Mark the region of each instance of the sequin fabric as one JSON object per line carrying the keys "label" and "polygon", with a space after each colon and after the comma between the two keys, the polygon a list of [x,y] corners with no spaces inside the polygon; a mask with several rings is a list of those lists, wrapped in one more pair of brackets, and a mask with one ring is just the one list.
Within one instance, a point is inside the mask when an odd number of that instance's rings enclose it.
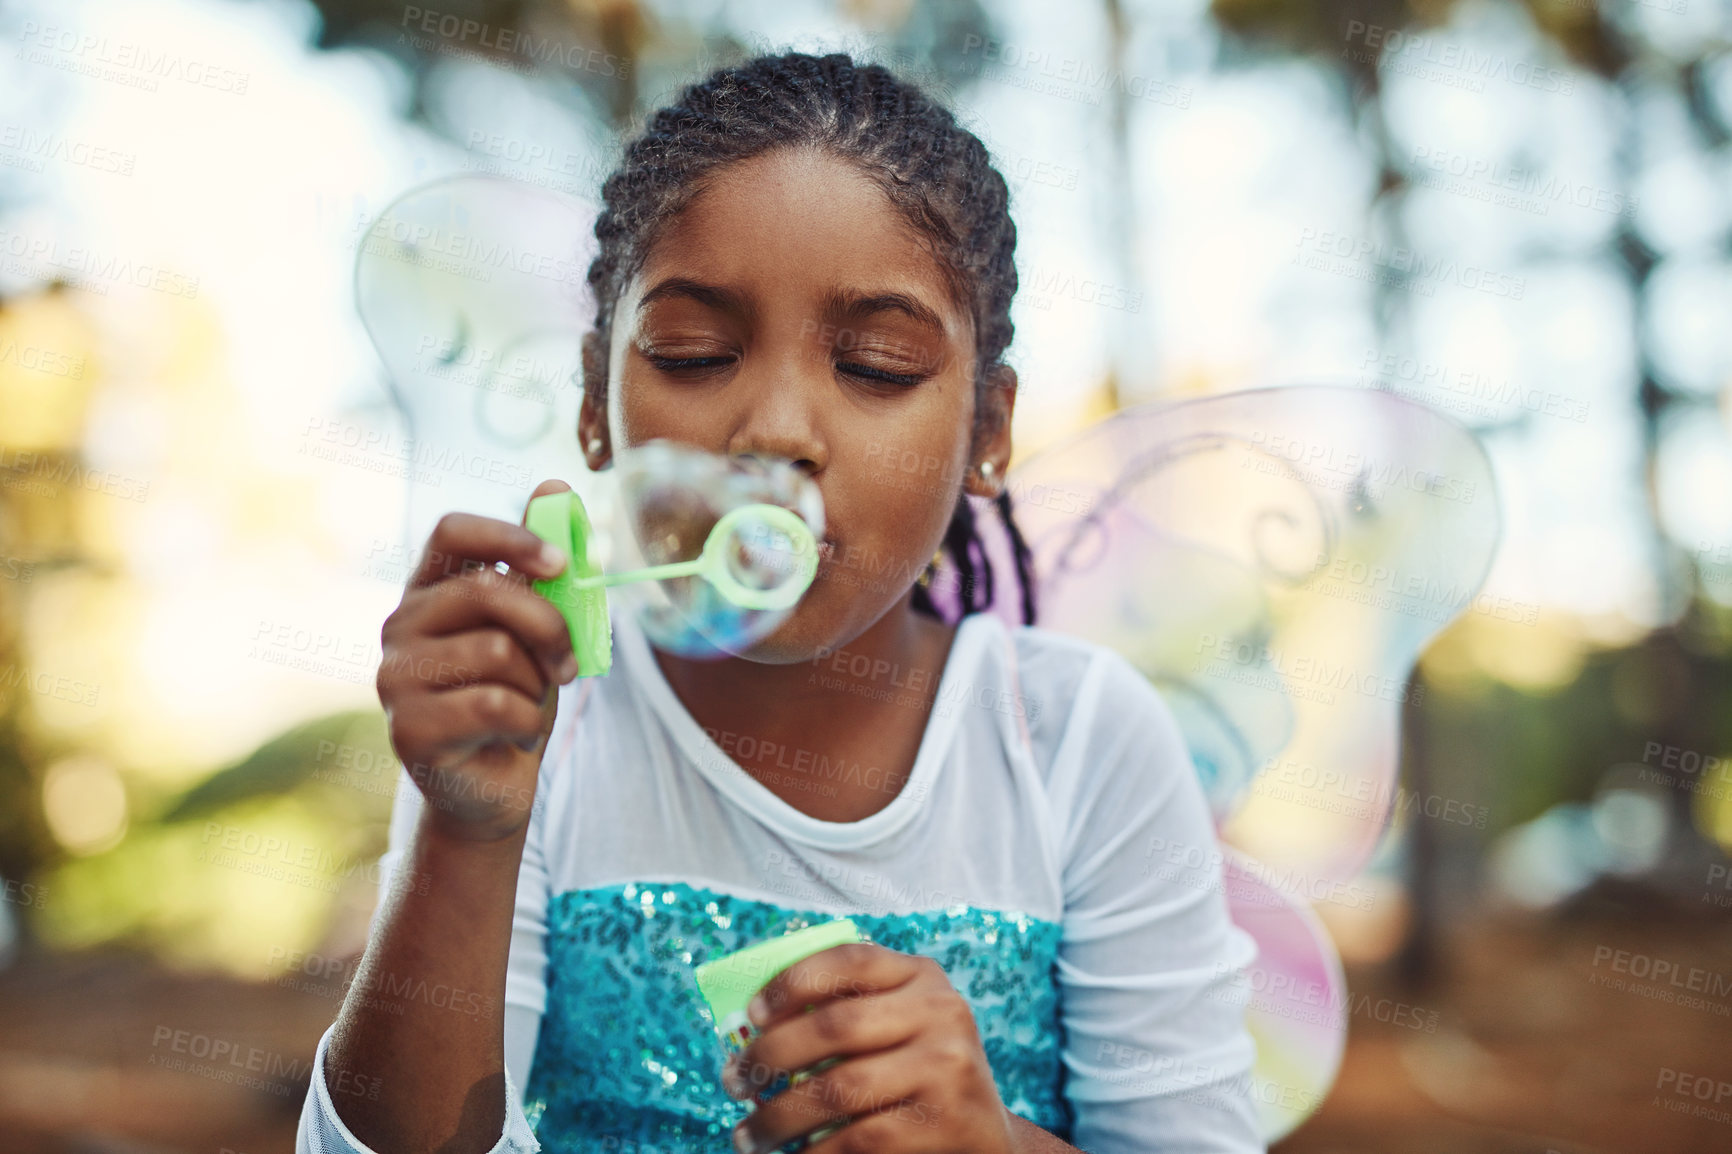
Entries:
{"label": "sequin fabric", "polygon": [[[565,891],[550,899],[547,930],[547,1002],[526,1095],[526,1112],[546,1152],[611,1151],[621,1154],[731,1153],[730,1131],[748,1112],[721,1089],[720,1072],[726,1054],[695,982],[692,967],[764,939],[830,920],[835,914],[793,909],[674,882]],[[1064,1137],[1069,1127],[1061,1080],[1059,1002],[1054,972],[1061,927],[1026,915],[956,905],[942,910],[890,916],[848,915],[869,939],[888,948],[935,958],[971,1005],[1001,1098],[1012,1111]]]}

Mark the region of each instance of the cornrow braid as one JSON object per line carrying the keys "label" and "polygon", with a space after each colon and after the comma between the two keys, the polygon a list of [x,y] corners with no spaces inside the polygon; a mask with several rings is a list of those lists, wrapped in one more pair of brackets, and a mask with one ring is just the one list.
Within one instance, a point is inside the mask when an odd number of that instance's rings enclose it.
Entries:
{"label": "cornrow braid", "polygon": [[[603,208],[593,228],[600,248],[587,273],[597,317],[583,345],[583,386],[591,404],[604,410],[608,392],[607,357],[616,302],[664,230],[725,166],[782,148],[816,147],[853,163],[875,183],[931,244],[952,295],[973,316],[975,332],[976,437],[989,413],[984,398],[1005,367],[1002,358],[1014,335],[1009,308],[1018,283],[1014,262],[1016,231],[1008,210],[1008,187],[979,139],[957,123],[950,111],[879,65],[856,65],[847,54],[812,55],[761,56],[715,72],[651,116],[602,187]],[[958,572],[959,608],[964,615],[992,606],[993,571],[966,495],[959,495],[941,550]],[[1032,559],[1013,520],[1007,495],[993,502],[1007,529],[1022,595],[1022,619],[1033,623]],[[924,586],[914,588],[915,608],[942,617]]]}

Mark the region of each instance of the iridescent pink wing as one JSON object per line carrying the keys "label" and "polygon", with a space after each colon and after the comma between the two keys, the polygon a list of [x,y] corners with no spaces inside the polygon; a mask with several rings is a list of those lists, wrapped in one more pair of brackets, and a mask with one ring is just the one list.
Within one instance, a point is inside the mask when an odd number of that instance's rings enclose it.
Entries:
{"label": "iridescent pink wing", "polygon": [[[1332,1082],[1344,1043],[1346,992],[1337,952],[1307,903],[1326,898],[1368,863],[1387,825],[1397,790],[1400,713],[1410,695],[1408,676],[1423,646],[1472,602],[1490,565],[1500,531],[1489,461],[1471,432],[1425,407],[1361,388],[1296,385],[1128,409],[1035,456],[1008,477],[1016,517],[1033,553],[1040,626],[1093,640],[1120,653],[1154,682],[1179,721],[1228,852],[1227,881],[1231,916],[1259,942],[1247,1020],[1260,1045],[1254,1086],[1268,1139],[1286,1134],[1317,1107]],[[989,531],[986,544],[998,574],[1011,572],[1006,539]],[[1256,983],[1303,991],[1315,1006],[1265,998]],[[994,609],[1014,622],[1016,599],[1001,591]],[[977,508],[988,529],[997,519]]]}
{"label": "iridescent pink wing", "polygon": [[1339,958],[1324,928],[1310,908],[1261,880],[1257,864],[1229,850],[1224,872],[1231,919],[1256,940],[1260,954],[1241,982],[1247,1002],[1247,1025],[1258,1047],[1251,1091],[1266,1141],[1273,1143],[1290,1133],[1322,1104],[1340,1067],[1347,1033],[1348,993]]}
{"label": "iridescent pink wing", "polygon": [[[1488,459],[1473,435],[1452,420],[1386,393],[1353,387],[1298,386],[1255,390],[1126,410],[1033,457],[1007,478],[1017,518],[1034,555],[1041,626],[1096,641],[1121,653],[1160,688],[1183,728],[1226,841],[1311,885],[1347,879],[1368,861],[1392,809],[1398,766],[1398,729],[1411,669],[1422,647],[1473,600],[1490,565],[1500,529]],[[996,610],[1012,618],[1014,598],[1001,595]],[[990,545],[1003,558],[1002,535]]]}

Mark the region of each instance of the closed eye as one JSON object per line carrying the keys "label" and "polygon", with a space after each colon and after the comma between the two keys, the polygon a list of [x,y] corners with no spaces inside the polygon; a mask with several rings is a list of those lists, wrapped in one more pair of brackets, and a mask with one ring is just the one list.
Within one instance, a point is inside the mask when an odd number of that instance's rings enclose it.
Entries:
{"label": "closed eye", "polygon": [[702,372],[722,367],[732,362],[733,356],[722,356],[675,358],[646,354],[646,359],[658,370],[670,373],[685,373]]}
{"label": "closed eye", "polygon": [[892,384],[904,387],[911,387],[920,383],[927,378],[924,374],[895,373],[874,367],[851,362],[839,362],[836,367],[841,371],[859,379],[880,383]]}
{"label": "closed eye", "polygon": [[[659,371],[674,375],[696,375],[711,372],[732,364],[735,359],[731,354],[699,357],[670,357],[645,353],[646,359]],[[927,379],[927,373],[899,373],[855,362],[838,362],[836,369],[858,380],[906,388],[917,385]]]}

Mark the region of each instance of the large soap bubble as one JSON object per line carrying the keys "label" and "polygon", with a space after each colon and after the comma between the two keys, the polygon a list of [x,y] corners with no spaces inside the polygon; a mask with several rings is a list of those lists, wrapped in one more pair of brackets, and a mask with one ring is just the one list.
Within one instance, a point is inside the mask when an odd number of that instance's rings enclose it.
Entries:
{"label": "large soap bubble", "polygon": [[791,614],[811,580],[826,522],[818,486],[790,462],[760,457],[722,457],[670,442],[652,442],[616,452],[618,523],[609,537],[615,548],[602,570],[616,574],[681,568],[689,573],[617,586],[616,594],[628,602],[649,639],[662,649],[685,656],[706,657],[743,653],[770,634]]}

